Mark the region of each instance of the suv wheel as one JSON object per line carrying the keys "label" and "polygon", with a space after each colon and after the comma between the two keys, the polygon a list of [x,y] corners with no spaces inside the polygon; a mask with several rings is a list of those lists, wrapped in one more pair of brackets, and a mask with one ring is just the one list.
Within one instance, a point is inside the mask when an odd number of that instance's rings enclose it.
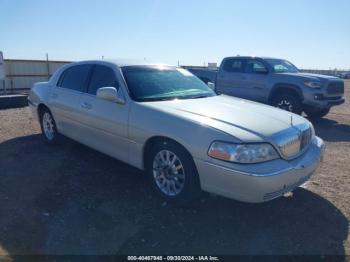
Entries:
{"label": "suv wheel", "polygon": [[274,97],[272,101],[272,105],[281,109],[298,114],[301,114],[302,112],[302,104],[298,96],[288,93],[286,94],[279,94]]}
{"label": "suv wheel", "polygon": [[179,145],[171,141],[163,141],[154,145],[150,152],[146,161],[146,169],[155,192],[167,201],[174,204],[183,205],[189,204],[194,200],[199,197],[201,192],[198,174],[191,155],[183,148]]}
{"label": "suv wheel", "polygon": [[326,108],[328,109],[316,110],[305,110],[306,115],[307,113],[308,118],[313,119],[317,119],[321,118],[325,116],[329,113],[330,109],[331,108]]}
{"label": "suv wheel", "polygon": [[56,142],[58,138],[58,134],[56,124],[53,117],[51,113],[48,108],[43,108],[40,112],[40,121],[42,133],[46,141],[51,144]]}

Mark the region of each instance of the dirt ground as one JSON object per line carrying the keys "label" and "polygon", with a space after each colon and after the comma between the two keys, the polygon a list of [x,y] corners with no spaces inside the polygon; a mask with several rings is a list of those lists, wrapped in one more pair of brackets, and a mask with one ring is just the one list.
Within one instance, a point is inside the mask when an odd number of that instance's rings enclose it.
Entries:
{"label": "dirt ground", "polygon": [[349,223],[350,211],[350,80],[346,85],[347,103],[334,108],[326,118],[314,123],[317,134],[325,140],[327,147],[324,161],[308,185],[307,189],[298,188],[292,198],[282,198],[262,204],[247,204],[216,196],[205,194],[196,205],[186,208],[173,207],[154,196],[143,173],[129,166],[68,139],[63,139],[62,143],[56,146],[48,146],[41,137],[38,123],[33,119],[28,108],[0,110],[0,254],[117,254],[298,254],[329,254],[350,255]]}

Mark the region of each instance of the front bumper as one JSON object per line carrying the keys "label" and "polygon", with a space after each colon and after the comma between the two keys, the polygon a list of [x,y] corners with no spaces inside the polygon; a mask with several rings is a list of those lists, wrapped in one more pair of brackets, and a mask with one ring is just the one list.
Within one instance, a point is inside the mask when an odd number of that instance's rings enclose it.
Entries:
{"label": "front bumper", "polygon": [[307,181],[312,175],[318,166],[323,157],[325,145],[321,138],[315,137],[306,152],[297,158],[290,161],[280,159],[258,164],[244,165],[244,171],[238,169],[227,165],[212,161],[204,161],[199,159],[195,159],[196,164],[200,178],[202,190],[241,201],[254,203],[267,201],[281,196],[285,193],[289,192]]}
{"label": "front bumper", "polygon": [[343,104],[345,101],[343,95],[337,96],[325,96],[322,94],[315,94],[314,96],[314,100],[315,100],[323,106],[331,107],[329,106],[331,106]]}
{"label": "front bumper", "polygon": [[322,109],[329,108],[333,106],[340,105],[344,103],[345,101],[344,97],[342,95],[336,96],[324,96],[321,94],[314,94],[307,99],[304,98],[304,100],[303,104],[306,106],[310,106],[316,108]]}

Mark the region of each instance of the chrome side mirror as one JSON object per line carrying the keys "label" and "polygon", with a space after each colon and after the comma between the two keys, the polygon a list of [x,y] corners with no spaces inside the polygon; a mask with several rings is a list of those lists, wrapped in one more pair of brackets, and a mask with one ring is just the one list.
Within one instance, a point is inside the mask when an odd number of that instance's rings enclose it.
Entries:
{"label": "chrome side mirror", "polygon": [[125,104],[125,100],[124,97],[122,97],[121,93],[114,87],[102,87],[97,90],[97,95],[96,93],[97,98],[98,98],[114,102],[120,104]]}

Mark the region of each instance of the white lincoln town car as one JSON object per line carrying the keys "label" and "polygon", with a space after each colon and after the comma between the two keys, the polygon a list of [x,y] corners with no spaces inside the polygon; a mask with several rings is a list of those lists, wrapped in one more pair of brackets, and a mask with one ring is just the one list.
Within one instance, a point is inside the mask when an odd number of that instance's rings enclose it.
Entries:
{"label": "white lincoln town car", "polygon": [[148,176],[155,191],[169,202],[184,204],[199,196],[200,192],[204,191],[247,202],[264,202],[286,194],[307,181],[315,171],[321,161],[325,147],[323,141],[316,136],[312,124],[303,117],[273,107],[245,100],[217,94],[200,80],[189,72],[179,67],[157,64],[132,64],[104,61],[85,61],[67,65],[59,69],[48,82],[35,83],[28,98],[32,112],[40,122],[44,138],[50,143],[58,142],[60,134],[66,136],[90,147],[145,171]]}

